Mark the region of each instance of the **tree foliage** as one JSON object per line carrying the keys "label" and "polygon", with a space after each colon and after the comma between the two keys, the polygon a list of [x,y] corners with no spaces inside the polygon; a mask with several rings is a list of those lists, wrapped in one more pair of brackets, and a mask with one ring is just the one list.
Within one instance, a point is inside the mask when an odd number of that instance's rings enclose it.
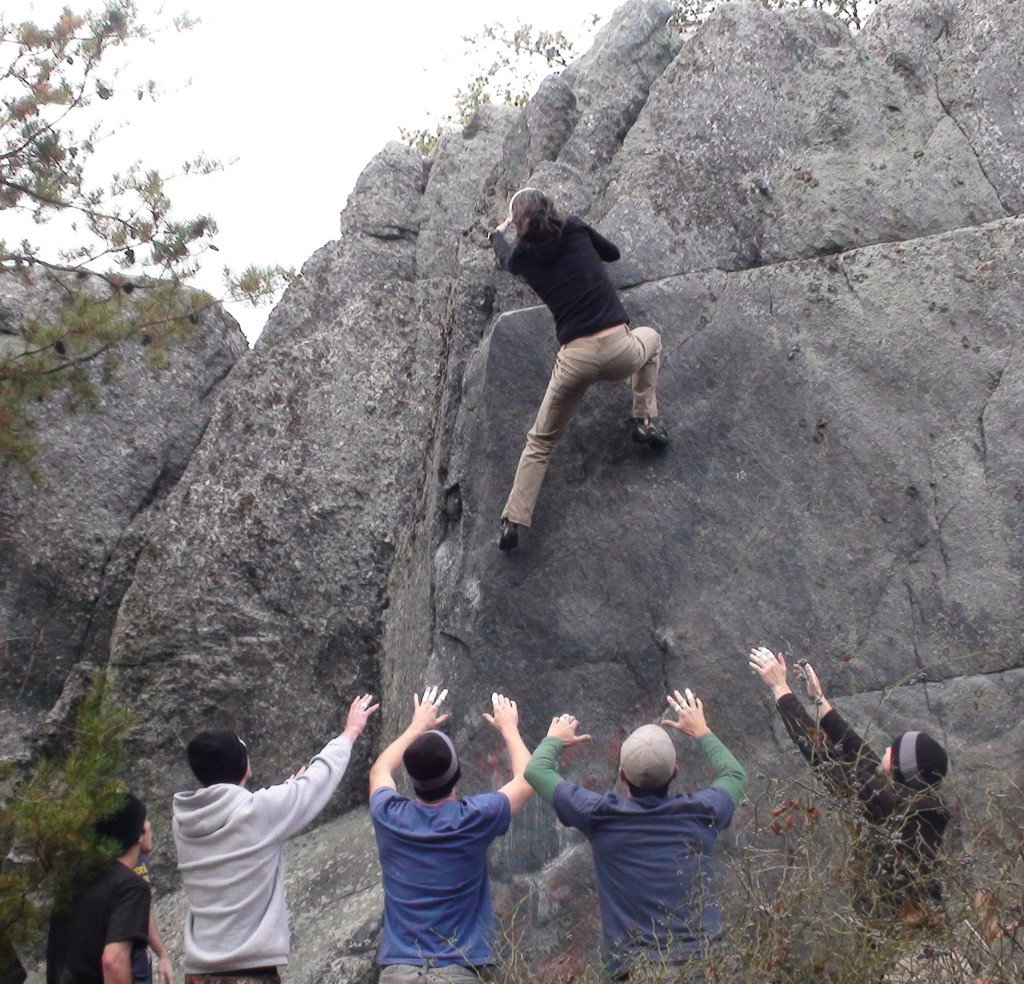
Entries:
{"label": "tree foliage", "polygon": [[14,946],[38,939],[51,909],[68,903],[77,880],[118,853],[110,841],[96,838],[93,824],[119,806],[124,792],[119,776],[125,765],[125,740],[134,720],[131,714],[108,699],[104,676],[99,674],[79,707],[64,755],[52,754],[42,759],[31,777],[19,783],[10,766],[2,781],[15,785],[0,806],[0,844],[9,857],[0,870],[0,968]]}
{"label": "tree foliage", "polygon": [[413,130],[400,129],[400,138],[426,157],[431,153],[444,132],[465,126],[481,106],[491,104],[524,106],[542,76],[565,69],[574,53],[574,43],[561,31],[549,31],[522,24],[511,30],[499,23],[484,26],[479,33],[463,37],[464,44],[481,53],[477,70],[471,79],[457,90],[453,97],[453,106],[438,122],[430,126]]}
{"label": "tree foliage", "polygon": [[[102,11],[77,13],[67,7],[52,27],[0,21],[0,209],[27,228],[49,224],[48,235],[0,241],[0,272],[48,283],[60,303],[44,314],[18,320],[0,315],[0,462],[30,459],[33,453],[28,403],[60,391],[73,396],[89,392],[92,384],[117,368],[119,347],[128,339],[142,335],[156,363],[165,357],[169,341],[195,325],[202,310],[215,302],[211,296],[185,289],[202,253],[215,247],[216,223],[211,216],[175,217],[167,186],[172,177],[205,174],[220,166],[201,156],[183,163],[179,175],[166,176],[135,161],[96,184],[89,170],[103,127],[103,111],[115,105],[154,98],[158,89],[153,81],[122,85],[124,47],[150,37],[131,0],[109,0]],[[258,301],[276,293],[291,272],[276,268],[250,268],[235,278],[227,271],[226,296]],[[193,23],[180,17],[174,26],[187,30]],[[45,246],[59,237],[63,246]]]}

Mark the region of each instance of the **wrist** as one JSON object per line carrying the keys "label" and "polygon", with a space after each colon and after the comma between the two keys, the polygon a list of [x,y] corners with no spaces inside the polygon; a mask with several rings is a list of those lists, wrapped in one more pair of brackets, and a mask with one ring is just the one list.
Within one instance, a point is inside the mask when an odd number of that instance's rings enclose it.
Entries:
{"label": "wrist", "polygon": [[706,726],[704,728],[690,732],[692,737],[697,740],[706,736],[713,734],[712,730]]}
{"label": "wrist", "polygon": [[363,731],[362,727],[358,727],[354,725],[347,725],[339,737],[347,738],[353,745]]}
{"label": "wrist", "polygon": [[772,693],[776,700],[793,692],[787,684],[778,684],[772,686]]}

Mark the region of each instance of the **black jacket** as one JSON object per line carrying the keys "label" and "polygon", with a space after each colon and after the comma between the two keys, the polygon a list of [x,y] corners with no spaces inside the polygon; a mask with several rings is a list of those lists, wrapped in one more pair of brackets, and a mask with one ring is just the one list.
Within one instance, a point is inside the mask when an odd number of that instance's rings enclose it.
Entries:
{"label": "black jacket", "polygon": [[535,241],[521,240],[512,249],[500,232],[492,231],[490,241],[501,266],[510,273],[522,276],[550,310],[554,318],[558,340],[560,344],[630,321],[603,264],[620,259],[619,249],[576,216],[568,218],[560,236]]}
{"label": "black jacket", "polygon": [[798,698],[791,693],[778,698],[777,705],[790,736],[807,761],[813,766],[831,790],[839,795],[857,798],[870,829],[860,831],[859,845],[870,858],[870,875],[877,880],[872,892],[889,908],[899,908],[905,898],[937,901],[941,896],[941,885],[932,875],[950,816],[949,811],[933,792],[913,789],[878,771],[880,760],[834,708],[816,725]]}

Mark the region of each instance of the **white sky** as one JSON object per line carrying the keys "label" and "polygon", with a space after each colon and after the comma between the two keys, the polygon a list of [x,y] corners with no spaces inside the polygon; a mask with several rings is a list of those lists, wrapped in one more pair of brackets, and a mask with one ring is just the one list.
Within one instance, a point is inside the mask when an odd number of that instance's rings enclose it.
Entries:
{"label": "white sky", "polygon": [[[221,267],[226,264],[238,271],[251,264],[300,266],[313,251],[337,236],[338,216],[363,166],[402,128],[415,129],[450,110],[453,92],[475,74],[480,57],[462,39],[497,21],[512,29],[522,23],[584,39],[575,52],[581,55],[589,43],[588,26],[597,15],[604,22],[618,4],[615,0],[445,0],[439,3],[391,0],[382,3],[336,0],[182,0],[178,3],[137,0],[145,23],[169,25],[172,15],[185,11],[202,22],[184,34],[168,29],[153,43],[132,43],[127,50],[131,72],[158,81],[164,93],[157,103],[110,100],[111,122],[129,121],[104,142],[101,159],[108,172],[138,159],[168,174],[199,153],[233,163],[225,173],[176,181],[169,189],[178,217],[208,212],[219,222],[218,250],[197,282],[219,296]],[[102,8],[102,0],[0,0],[6,22],[29,18],[49,27],[67,4],[77,11]],[[250,341],[258,334],[270,310],[232,306]]]}

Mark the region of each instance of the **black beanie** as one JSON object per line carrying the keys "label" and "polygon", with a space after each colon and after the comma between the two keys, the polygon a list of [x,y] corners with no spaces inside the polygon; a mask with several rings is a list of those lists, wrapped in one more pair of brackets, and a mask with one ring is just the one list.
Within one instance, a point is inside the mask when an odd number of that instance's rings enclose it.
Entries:
{"label": "black beanie", "polygon": [[894,779],[914,789],[923,789],[937,785],[944,779],[948,769],[948,757],[946,752],[938,742],[925,732],[904,732],[892,741],[892,766]]}
{"label": "black beanie", "polygon": [[403,763],[410,777],[414,790],[418,793],[431,793],[442,789],[447,785],[454,786],[461,774],[458,758],[454,746],[448,736],[437,730],[431,730],[417,737],[403,753]]}
{"label": "black beanie", "polygon": [[248,767],[248,755],[245,743],[234,733],[229,731],[201,732],[191,740],[187,748],[188,761],[193,774],[204,787],[220,783],[241,784]]}
{"label": "black beanie", "polygon": [[123,804],[114,812],[98,820],[95,825],[95,831],[101,837],[116,841],[123,855],[138,842],[143,832],[147,811],[144,802],[132,794],[126,794]]}

